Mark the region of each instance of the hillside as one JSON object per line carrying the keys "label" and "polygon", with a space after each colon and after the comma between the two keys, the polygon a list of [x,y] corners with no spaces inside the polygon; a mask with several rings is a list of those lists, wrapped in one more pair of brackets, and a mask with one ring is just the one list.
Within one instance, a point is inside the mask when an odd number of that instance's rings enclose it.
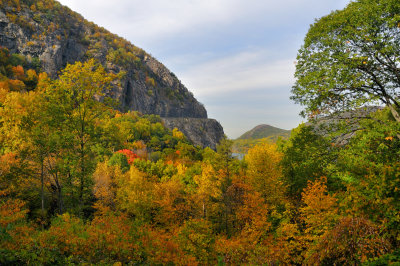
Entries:
{"label": "hillside", "polygon": [[234,141],[233,148],[233,152],[237,153],[241,153],[245,154],[252,147],[259,144],[265,143],[276,142],[280,136],[282,139],[289,139],[291,130],[286,130],[271,126],[269,125],[263,124],[257,126],[250,130],[246,132]]}
{"label": "hillside", "polygon": [[281,136],[281,137],[288,138],[290,135],[290,130],[286,130],[271,126],[269,125],[263,124],[257,126],[241,135],[238,139],[255,139],[270,138],[274,140]]}
{"label": "hillside", "polygon": [[[77,61],[84,61],[93,58],[99,61],[109,73],[122,73],[123,77],[115,83],[109,95],[119,102],[117,109],[121,111],[135,110],[145,114],[156,114],[166,119],[171,118],[198,118],[207,119],[207,112],[203,105],[196,100],[193,95],[179,80],[176,76],[161,63],[143,50],[135,46],[126,40],[86,20],[81,16],[54,0],[38,1],[1,1],[0,12],[0,46],[8,48],[11,53],[24,55],[27,59],[40,65],[41,70],[47,73],[54,79],[68,63],[72,64]],[[211,119],[208,123],[213,125],[209,129],[216,132],[209,133],[217,138],[211,140],[200,141],[201,146],[210,145],[213,149],[223,135],[222,128],[217,121]],[[176,122],[168,124],[175,126]]]}

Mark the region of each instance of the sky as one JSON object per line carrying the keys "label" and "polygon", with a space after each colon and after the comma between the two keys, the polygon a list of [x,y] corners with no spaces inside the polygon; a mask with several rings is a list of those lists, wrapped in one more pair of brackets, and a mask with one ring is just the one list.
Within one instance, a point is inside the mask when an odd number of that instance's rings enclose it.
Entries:
{"label": "sky", "polygon": [[296,56],[310,25],[317,19],[328,14],[333,10],[342,9],[351,1],[347,0],[184,0],[58,0],[64,5],[79,13],[89,20],[124,38],[149,53],[177,75],[182,82],[207,109],[209,117],[215,119],[221,123],[227,136],[233,139],[260,124],[267,124],[285,129],[292,129],[305,120],[298,115],[302,108],[289,99],[291,89],[295,81],[294,76]]}

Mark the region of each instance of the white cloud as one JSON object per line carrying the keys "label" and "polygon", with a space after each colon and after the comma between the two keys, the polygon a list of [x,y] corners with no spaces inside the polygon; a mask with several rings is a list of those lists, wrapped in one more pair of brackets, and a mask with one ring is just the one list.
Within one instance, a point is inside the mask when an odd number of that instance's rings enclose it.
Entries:
{"label": "white cloud", "polygon": [[126,0],[103,1],[99,0],[60,0],[61,3],[80,13],[90,20],[93,20],[101,26],[104,26],[115,32],[123,33],[126,36],[135,36],[140,40],[158,40],[168,36],[208,25],[213,25],[226,22],[231,21],[239,14],[239,9],[236,8],[238,1],[233,0],[214,0],[210,1],[200,0],[154,0],[150,1],[134,0],[130,1]]}
{"label": "white cloud", "polygon": [[184,72],[179,74],[182,80],[187,87],[194,91],[196,95],[202,97],[242,90],[267,89],[265,90],[286,86],[289,90],[295,80],[293,79],[294,67],[293,59],[281,59],[272,61],[270,52],[263,50],[248,51],[223,58],[210,61],[193,67]]}
{"label": "white cloud", "polygon": [[88,19],[106,28],[127,38],[133,38],[132,42],[146,43],[157,41],[177,35],[195,31],[235,24],[245,23],[250,20],[261,20],[267,25],[274,27],[284,24],[290,24],[293,16],[301,16],[312,10],[323,9],[326,5],[346,1],[330,0],[282,0],[278,1],[274,0],[154,0],[139,0],[60,0],[61,3],[80,13]]}

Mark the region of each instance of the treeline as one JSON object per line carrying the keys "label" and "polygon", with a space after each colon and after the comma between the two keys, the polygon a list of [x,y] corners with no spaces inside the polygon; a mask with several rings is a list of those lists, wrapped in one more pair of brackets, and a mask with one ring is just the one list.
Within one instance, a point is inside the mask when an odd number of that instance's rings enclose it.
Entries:
{"label": "treeline", "polygon": [[239,153],[246,154],[248,151],[250,149],[257,145],[261,145],[267,143],[275,143],[277,142],[279,138],[284,138],[281,136],[275,136],[271,137],[255,139],[237,139],[233,140],[233,142],[232,151],[235,153]]}
{"label": "treeline", "polygon": [[[399,184],[399,127],[388,110],[378,111],[371,119],[360,121],[359,130],[346,146],[337,145],[330,136],[324,137],[315,133],[312,127],[301,125],[293,131],[290,139],[273,144],[264,143],[251,148],[242,162],[232,158],[230,140],[223,140],[215,151],[192,146],[178,130],[169,131],[163,126],[159,117],[142,115],[135,112],[121,113],[111,108],[116,104],[106,97],[109,87],[120,78],[107,72],[93,60],[68,66],[61,72],[59,79],[53,81],[44,74],[38,74],[33,89],[26,84],[29,66],[16,65],[12,59],[20,56],[8,54],[1,67],[0,103],[0,264],[62,265],[87,263],[100,264],[231,264],[362,264],[379,265],[399,260],[400,218]],[[21,81],[26,86],[14,87],[6,86],[12,80]]]}

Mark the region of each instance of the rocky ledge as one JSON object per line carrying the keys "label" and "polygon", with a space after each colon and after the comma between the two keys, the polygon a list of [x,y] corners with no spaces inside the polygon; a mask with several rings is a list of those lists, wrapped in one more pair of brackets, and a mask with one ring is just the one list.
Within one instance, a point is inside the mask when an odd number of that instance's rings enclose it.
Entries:
{"label": "rocky ledge", "polygon": [[224,136],[224,132],[222,127],[219,122],[214,119],[196,118],[172,118],[162,118],[165,126],[170,129],[178,128],[182,132],[186,135],[191,142],[202,147],[209,147],[215,150],[216,146],[219,142]]}

